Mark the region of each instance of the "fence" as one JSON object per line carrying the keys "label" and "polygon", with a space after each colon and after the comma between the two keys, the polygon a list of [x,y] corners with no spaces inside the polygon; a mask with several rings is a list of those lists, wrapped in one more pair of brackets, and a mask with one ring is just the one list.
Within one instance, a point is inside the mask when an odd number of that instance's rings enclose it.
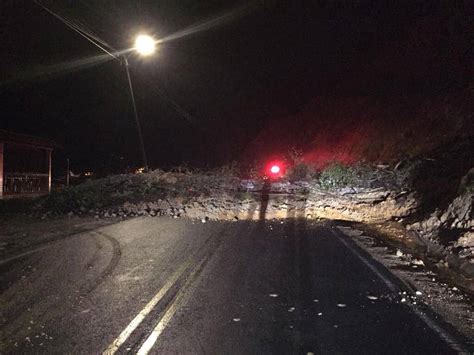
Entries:
{"label": "fence", "polygon": [[49,189],[49,174],[31,173],[5,173],[3,181],[3,191],[4,195],[32,194],[37,194],[48,193]]}

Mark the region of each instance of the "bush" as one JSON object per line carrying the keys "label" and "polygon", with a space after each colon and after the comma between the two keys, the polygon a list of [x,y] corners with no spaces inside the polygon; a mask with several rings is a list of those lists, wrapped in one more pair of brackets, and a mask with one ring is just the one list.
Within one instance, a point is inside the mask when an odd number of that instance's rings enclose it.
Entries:
{"label": "bush", "polygon": [[229,176],[233,177],[241,175],[240,174],[240,167],[238,162],[234,161],[231,162],[231,163],[224,165],[219,168],[215,169],[215,171],[214,172],[222,176]]}
{"label": "bush", "polygon": [[325,168],[321,173],[319,177],[319,182],[322,188],[327,190],[347,186],[353,184],[355,180],[355,174],[354,170],[350,167],[345,166],[339,163],[334,163]]}
{"label": "bush", "polygon": [[5,214],[16,213],[27,212],[29,207],[32,205],[34,200],[26,198],[21,199],[15,198],[11,199],[0,199],[0,215]]}
{"label": "bush", "polygon": [[461,194],[467,192],[471,193],[474,192],[474,168],[471,168],[468,172],[462,179],[460,184],[458,193]]}
{"label": "bush", "polygon": [[314,167],[306,163],[302,162],[296,164],[292,167],[287,170],[286,177],[291,181],[295,181],[308,180],[313,178],[315,174],[315,170]]}

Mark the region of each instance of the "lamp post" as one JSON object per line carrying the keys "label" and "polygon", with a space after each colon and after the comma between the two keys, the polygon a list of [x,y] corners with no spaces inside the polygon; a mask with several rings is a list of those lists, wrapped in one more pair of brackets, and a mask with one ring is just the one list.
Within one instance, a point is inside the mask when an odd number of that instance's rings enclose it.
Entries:
{"label": "lamp post", "polygon": [[[144,169],[145,171],[149,170],[148,164],[142,132],[137,110],[133,88],[130,73],[129,66],[128,57],[125,53],[124,55],[122,55],[124,64],[126,69],[127,76],[134,115],[137,127]],[[151,37],[147,35],[138,35],[135,41],[135,45],[134,50],[142,56],[147,56],[151,55],[155,52],[156,48],[156,41]]]}
{"label": "lamp post", "polygon": [[[132,84],[129,68],[128,56],[125,54],[121,54],[101,40],[80,29],[80,28],[36,0],[32,1],[63,23],[68,27],[96,46],[111,57],[124,63],[126,70],[130,93],[136,122],[143,162],[145,171],[148,171],[148,165],[143,138],[138,116]],[[136,37],[135,41],[135,45],[132,49],[132,51],[136,51],[140,56],[148,56],[154,53],[156,49],[156,45],[158,42],[150,36],[145,34],[141,34]],[[120,53],[126,53],[132,52],[129,50]],[[0,197],[1,195],[1,183],[0,185]],[[1,173],[0,175],[0,183],[1,181]]]}

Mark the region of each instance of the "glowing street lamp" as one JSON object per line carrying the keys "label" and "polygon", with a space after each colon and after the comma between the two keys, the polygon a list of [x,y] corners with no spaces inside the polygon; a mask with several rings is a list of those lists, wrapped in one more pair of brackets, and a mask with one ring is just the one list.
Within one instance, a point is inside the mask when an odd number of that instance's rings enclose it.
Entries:
{"label": "glowing street lamp", "polygon": [[[148,163],[142,133],[135,101],[133,88],[130,74],[129,67],[128,57],[126,55],[122,55],[125,64],[127,75],[131,98],[139,137],[140,145],[144,168],[145,171],[148,171]],[[142,56],[147,56],[151,55],[155,52],[156,48],[156,41],[150,36],[143,34],[136,36],[134,50]]]}
{"label": "glowing street lamp", "polygon": [[156,49],[156,41],[150,36],[143,34],[141,34],[136,37],[134,50],[135,49],[140,55],[144,56],[148,56],[154,53]]}

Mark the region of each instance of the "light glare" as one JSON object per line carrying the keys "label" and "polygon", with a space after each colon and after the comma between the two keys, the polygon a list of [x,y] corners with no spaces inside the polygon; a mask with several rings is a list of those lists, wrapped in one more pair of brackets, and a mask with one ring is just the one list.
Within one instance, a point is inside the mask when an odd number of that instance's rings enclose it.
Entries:
{"label": "light glare", "polygon": [[140,54],[144,56],[146,56],[150,55],[154,53],[156,49],[156,44],[155,40],[151,37],[147,35],[138,35],[135,41],[135,50]]}
{"label": "light glare", "polygon": [[273,165],[270,170],[273,174],[276,174],[280,172],[280,167],[276,165]]}

